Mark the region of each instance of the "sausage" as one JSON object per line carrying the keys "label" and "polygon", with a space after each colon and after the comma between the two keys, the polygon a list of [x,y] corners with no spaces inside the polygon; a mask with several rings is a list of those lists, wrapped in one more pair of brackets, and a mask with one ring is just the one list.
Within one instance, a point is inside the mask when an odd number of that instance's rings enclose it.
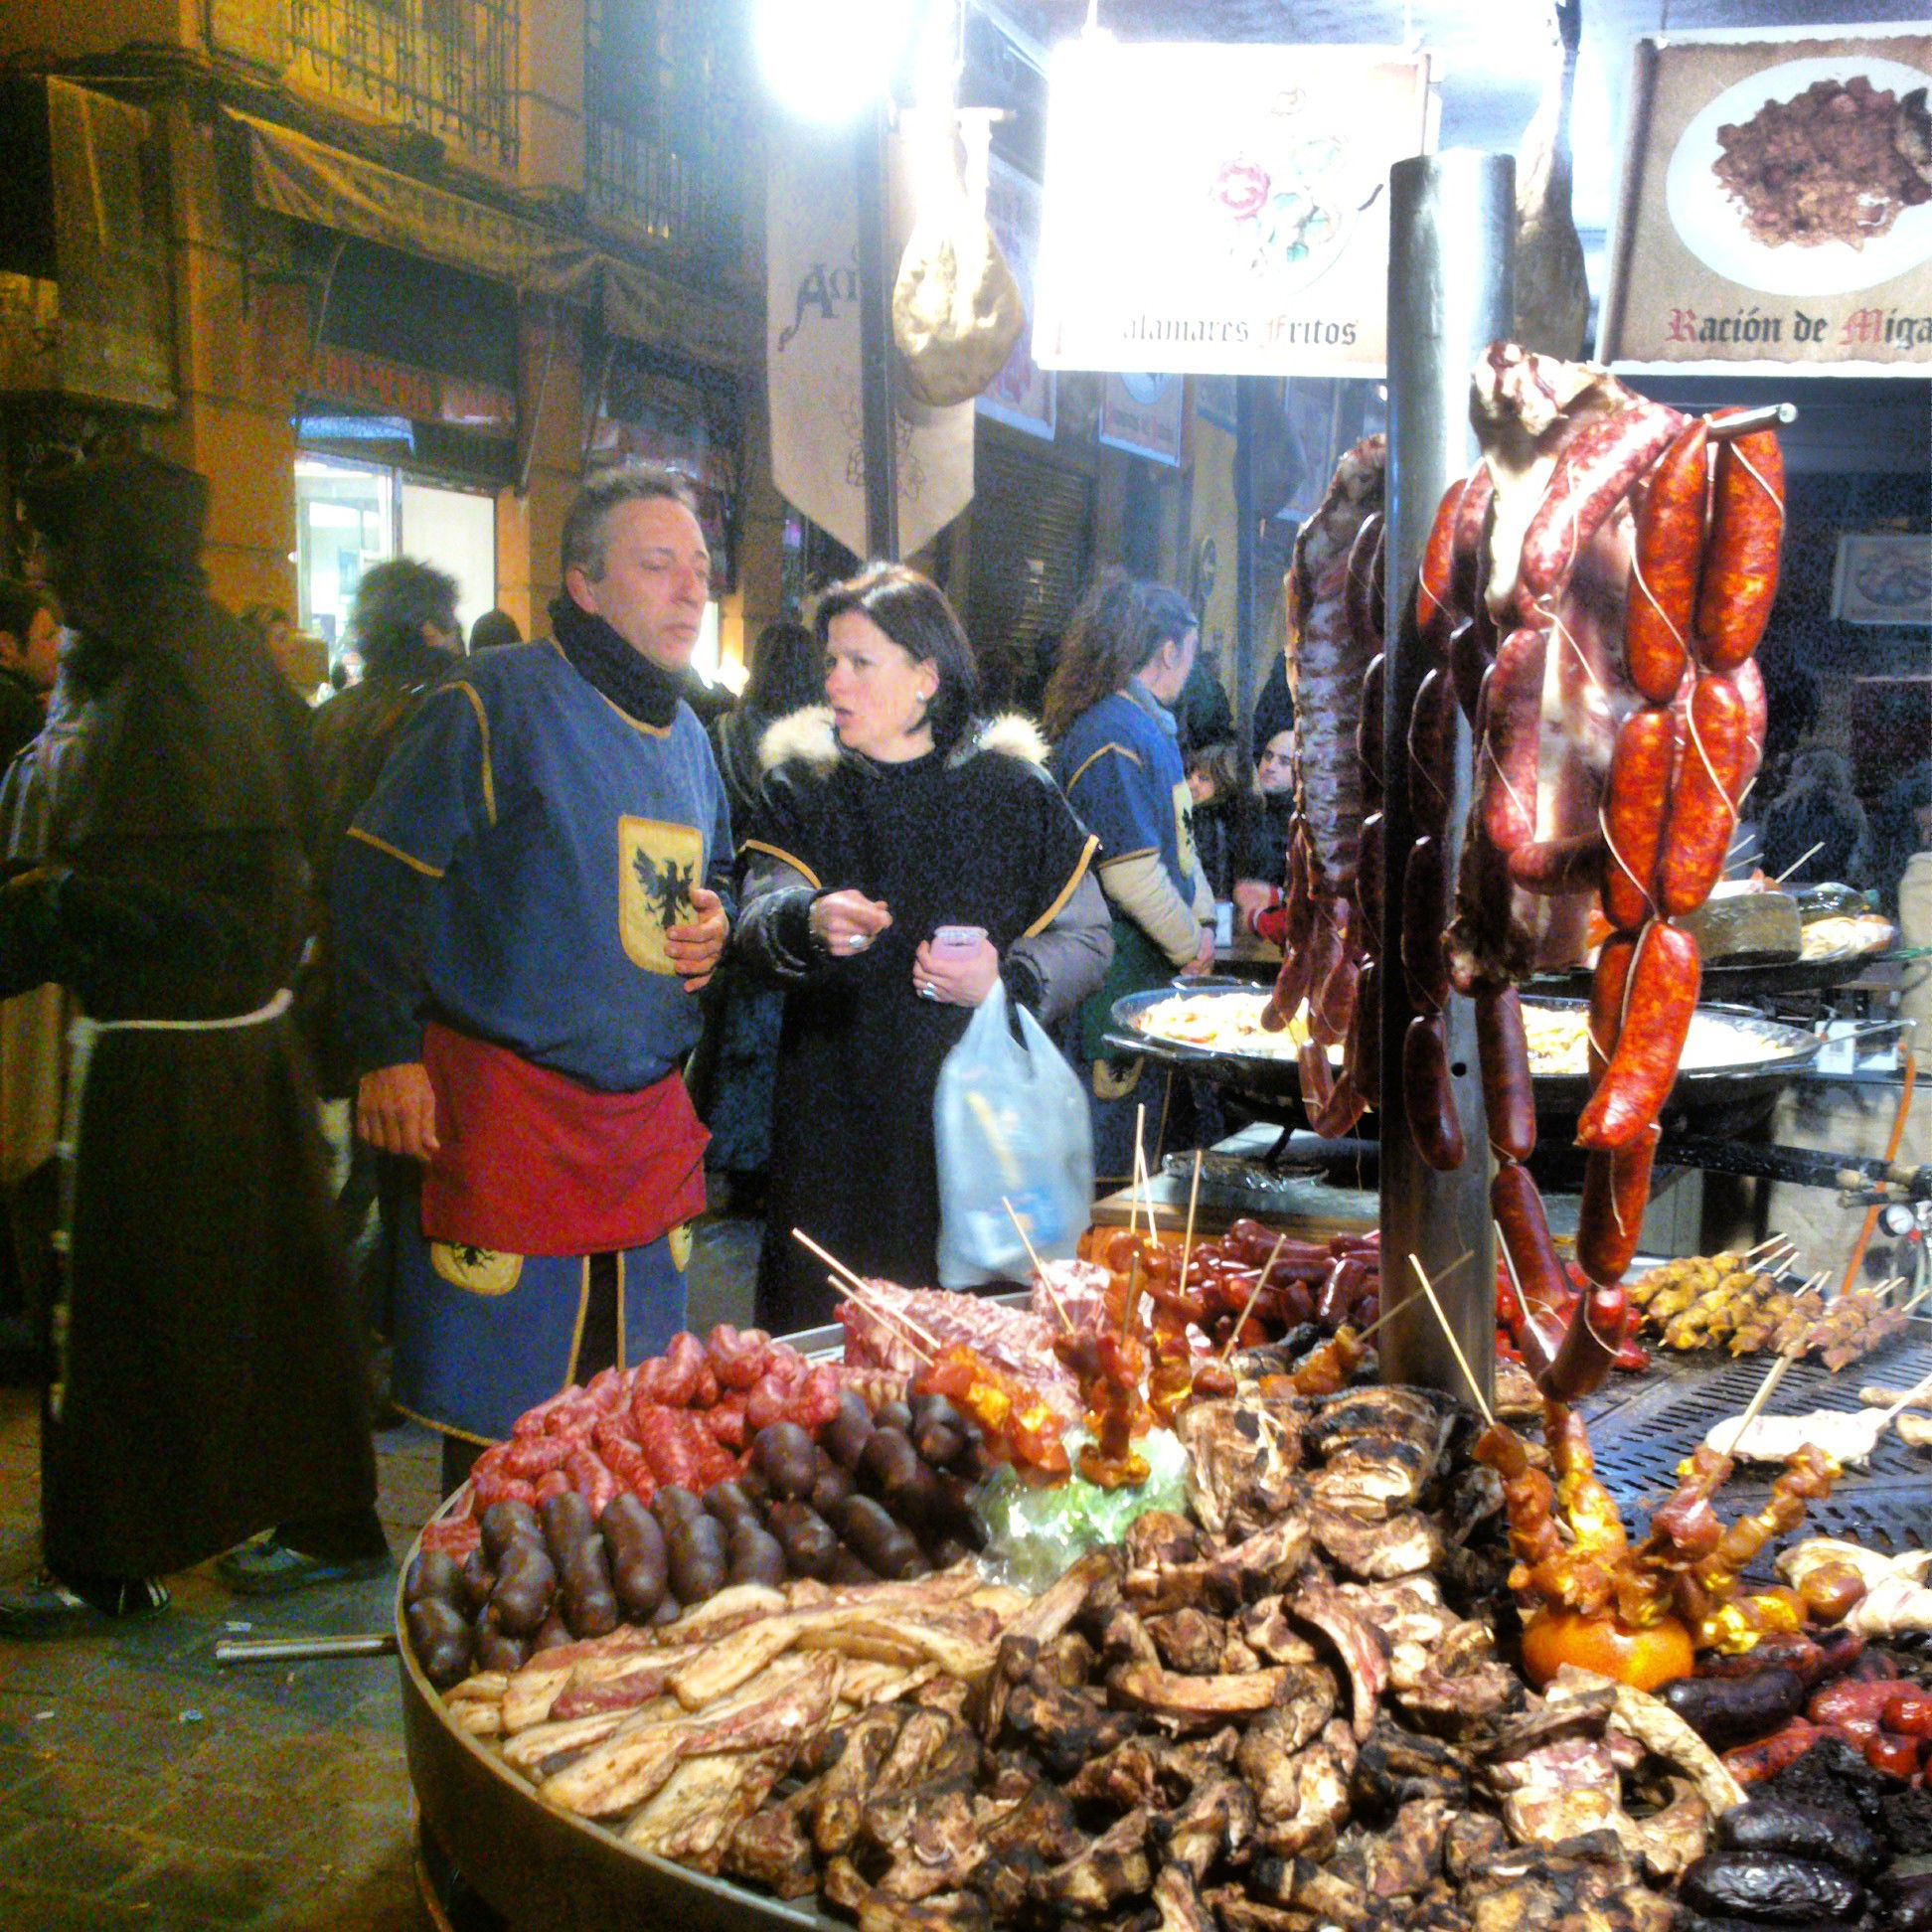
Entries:
{"label": "sausage", "polygon": [[1774,429],[1720,441],[1715,462],[1712,513],[1696,609],[1696,639],[1701,661],[1708,670],[1721,673],[1734,670],[1756,651],[1775,595],[1784,519],[1783,455]]}
{"label": "sausage", "polygon": [[[1874,1875],[1891,1860],[1889,1849],[1854,1811],[1765,1797],[1754,1797],[1722,1814],[1714,1821],[1713,1842],[1722,1850],[1780,1852],[1825,1860],[1865,1879]],[[1669,1702],[1669,1687],[1661,1693]]]}
{"label": "sausage", "polygon": [[1526,891],[1542,896],[1560,896],[1598,886],[1604,876],[1606,844],[1602,832],[1594,831],[1554,840],[1532,840],[1518,847],[1506,856],[1511,882]]}
{"label": "sausage", "polygon": [[1451,883],[1443,842],[1426,834],[1414,840],[1402,874],[1402,963],[1412,1005],[1424,1013],[1440,1012],[1447,1002],[1450,990],[1447,955],[1443,940],[1448,917]]}
{"label": "sausage", "polygon": [[897,1519],[920,1526],[940,1507],[941,1499],[933,1473],[919,1456],[908,1436],[896,1429],[885,1428],[876,1430],[861,1465],[860,1474]]}
{"label": "sausage", "polygon": [[1461,1166],[1466,1154],[1466,1145],[1448,1065],[1443,1023],[1440,1014],[1415,1016],[1404,1036],[1402,1077],[1404,1111],[1418,1155],[1437,1172],[1451,1172]]}
{"label": "sausage", "polygon": [[560,1564],[562,1613],[573,1634],[581,1639],[607,1635],[620,1622],[620,1610],[603,1539],[592,1532],[569,1546],[566,1558]]}
{"label": "sausage", "polygon": [[429,1596],[408,1604],[405,1613],[405,1623],[413,1652],[425,1677],[439,1690],[451,1687],[469,1674],[472,1656],[472,1640],[469,1626],[453,1603],[440,1596]]}
{"label": "sausage", "polygon": [[1662,908],[1670,916],[1681,916],[1701,906],[1723,870],[1736,820],[1735,799],[1740,795],[1747,742],[1747,716],[1744,701],[1732,680],[1719,676],[1698,677],[1687,712],[1686,740],[1672,795],[1659,884]]}
{"label": "sausage", "polygon": [[1495,662],[1494,629],[1484,616],[1465,619],[1453,630],[1448,647],[1448,666],[1459,705],[1473,727],[1477,719],[1484,679]]}
{"label": "sausage", "polygon": [[734,1584],[756,1583],[776,1588],[786,1582],[788,1571],[787,1557],[779,1540],[752,1518],[740,1518],[730,1524],[727,1533],[730,1582]]}
{"label": "sausage", "polygon": [[945,1395],[933,1394],[915,1398],[912,1404],[912,1442],[922,1459],[936,1468],[948,1465],[963,1451],[966,1441],[966,1420]]}
{"label": "sausage", "polygon": [[526,1635],[538,1630],[550,1614],[558,1588],[558,1572],[546,1548],[534,1542],[518,1542],[507,1551],[499,1569],[490,1605],[501,1628],[513,1635]]}
{"label": "sausage", "polygon": [[669,1578],[664,1534],[656,1518],[636,1496],[620,1494],[604,1510],[598,1519],[611,1568],[612,1584],[624,1614],[639,1622],[648,1619],[663,1600]]}
{"label": "sausage", "polygon": [[822,1468],[806,1500],[812,1509],[822,1515],[826,1515],[838,1504],[856,1492],[856,1483],[853,1474],[835,1462],[828,1468]]}
{"label": "sausage", "polygon": [[1631,584],[1625,612],[1625,652],[1630,681],[1651,705],[1668,706],[1675,698],[1688,663],[1690,637],[1703,553],[1707,466],[1707,431],[1703,418],[1694,418],[1674,440],[1651,473],[1636,529]]}
{"label": "sausage", "polygon": [[818,1473],[817,1449],[808,1433],[795,1422],[779,1421],[761,1428],[753,1440],[751,1451],[753,1464],[769,1484],[773,1495],[788,1499],[802,1498],[810,1493]]}
{"label": "sausage", "polygon": [[1670,804],[1672,770],[1676,752],[1676,723],[1671,711],[1647,706],[1629,714],[1617,734],[1606,779],[1602,807],[1602,826],[1607,852],[1602,890],[1603,910],[1612,927],[1635,931],[1654,911],[1658,857]]}
{"label": "sausage", "polygon": [[1525,1304],[1538,1304],[1544,1309],[1560,1308],[1570,1299],[1570,1285],[1549,1232],[1541,1197],[1527,1169],[1511,1161],[1499,1164],[1490,1191],[1492,1212],[1509,1259],[1510,1268]]}
{"label": "sausage", "polygon": [[587,1500],[572,1489],[546,1500],[540,1510],[547,1545],[554,1560],[561,1572],[574,1547],[588,1538],[594,1531],[594,1517]]}
{"label": "sausage", "polygon": [[[880,1504],[868,1497],[855,1496],[840,1508],[835,1525],[841,1536],[871,1572],[895,1582],[924,1572],[928,1565],[909,1532],[894,1521]],[[835,1580],[839,1571],[836,1562],[830,1574]]]}
{"label": "sausage", "polygon": [[1483,826],[1496,850],[1505,855],[1533,836],[1543,683],[1549,632],[1533,626],[1523,626],[1506,637],[1484,684],[1482,702],[1483,727],[1479,774],[1481,780]]}
{"label": "sausage", "polygon": [[1803,1717],[1795,1717],[1770,1737],[1749,1745],[1736,1747],[1722,1754],[1723,1763],[1741,1783],[1748,1784],[1768,1779],[1811,1749],[1814,1744],[1830,1733]]}
{"label": "sausage", "polygon": [[1932,1871],[1907,1874],[1888,1872],[1879,1880],[1876,1888],[1884,1910],[1883,1925],[1891,1932],[1927,1932],[1932,1926]]}
{"label": "sausage", "polygon": [[1384,784],[1383,747],[1386,661],[1384,654],[1377,652],[1370,660],[1364,676],[1357,731],[1358,757],[1370,784],[1378,794]]}
{"label": "sausage", "polygon": [[1353,1086],[1368,1107],[1380,1112],[1380,1025],[1379,965],[1371,958],[1365,958],[1359,969],[1356,1002],[1344,1062]]}
{"label": "sausage", "polygon": [[714,1518],[701,1512],[696,1518],[674,1526],[666,1534],[670,1583],[679,1601],[688,1605],[704,1601],[725,1586],[729,1571],[728,1540],[724,1527]]}
{"label": "sausage", "polygon": [[1384,877],[1383,816],[1379,811],[1366,816],[1361,827],[1361,844],[1355,880],[1356,906],[1365,921],[1367,942],[1378,950],[1383,921]]}
{"label": "sausage", "polygon": [[838,1538],[821,1515],[805,1503],[781,1501],[772,1505],[768,1519],[770,1530],[777,1539],[793,1575],[822,1579],[831,1569],[839,1551]]}
{"label": "sausage", "polygon": [[1620,1286],[1592,1284],[1570,1312],[1567,1329],[1546,1371],[1535,1377],[1538,1391],[1561,1402],[1574,1402],[1599,1387],[1621,1354],[1630,1311],[1627,1292]]}
{"label": "sausage", "polygon": [[483,1513],[480,1522],[483,1549],[492,1567],[500,1567],[512,1543],[520,1540],[542,1546],[544,1540],[542,1528],[534,1507],[519,1500],[507,1499],[490,1505]]}
{"label": "sausage", "polygon": [[1494,494],[1494,479],[1486,458],[1475,465],[1465,483],[1457,506],[1452,544],[1451,603],[1459,614],[1485,611],[1483,578]]}
{"label": "sausage", "polygon": [[1815,1691],[1805,1708],[1805,1715],[1815,1723],[1831,1726],[1866,1722],[1876,1724],[1882,1721],[1884,1710],[1892,1698],[1903,1692],[1916,1691],[1918,1687],[1909,1681],[1895,1678],[1879,1678],[1866,1680],[1842,1679]]}
{"label": "sausage", "polygon": [[1363,521],[1350,548],[1344,589],[1344,610],[1351,633],[1365,654],[1378,648],[1383,630],[1380,593],[1384,517],[1381,511],[1371,511]]}
{"label": "sausage", "polygon": [[[1655,1693],[1707,1742],[1720,1749],[1768,1736],[1804,1708],[1806,1692],[1802,1679],[1790,1669],[1771,1668],[1740,1678],[1684,1677],[1662,1686]],[[1753,1848],[1735,1848],[1797,1850],[1794,1846]]]}
{"label": "sausage", "polygon": [[1535,1147],[1536,1133],[1533,1086],[1519,995],[1513,987],[1481,991],[1475,1001],[1479,1058],[1490,1142],[1500,1156],[1512,1161],[1527,1161]]}
{"label": "sausage", "polygon": [[1416,594],[1416,619],[1418,643],[1431,665],[1445,664],[1449,637],[1458,613],[1454,601],[1455,544],[1458,515],[1468,482],[1467,478],[1451,481],[1440,500],[1425,543],[1419,567]]}
{"label": "sausage", "polygon": [[1844,1920],[1856,1917],[1865,1903],[1865,1889],[1855,1878],[1820,1860],[1763,1852],[1717,1852],[1708,1854],[1683,1872],[1679,1887],[1682,1898],[1699,1910],[1762,1921],[1797,1922]]}
{"label": "sausage", "polygon": [[1418,686],[1411,709],[1407,737],[1411,777],[1409,805],[1415,828],[1440,840],[1446,827],[1451,796],[1455,744],[1456,703],[1447,670],[1441,667],[1429,669]]}
{"label": "sausage", "polygon": [[1678,431],[1685,418],[1664,405],[1642,402],[1633,407],[1601,416],[1577,428],[1558,453],[1554,470],[1524,535],[1517,592],[1518,609],[1527,617],[1566,580],[1578,557],[1610,512]]}
{"label": "sausage", "polygon": [[1586,1156],[1575,1245],[1577,1262],[1589,1279],[1603,1284],[1621,1280],[1635,1253],[1648,1201],[1653,1158],[1662,1130],[1653,1123],[1632,1147],[1619,1151],[1596,1150]]}
{"label": "sausage", "polygon": [[1696,1004],[1701,971],[1694,940],[1679,928],[1654,919],[1639,936],[1625,988],[1621,1030],[1604,1074],[1579,1118],[1575,1141],[1586,1149],[1620,1150],[1633,1146],[1661,1111],[1675,1081],[1680,1057]]}
{"label": "sausage", "polygon": [[1593,974],[1586,1041],[1588,1071],[1593,1086],[1601,1080],[1621,1032],[1624,997],[1629,968],[1635,949],[1634,936],[1615,932],[1603,942]]}
{"label": "sausage", "polygon": [[411,1562],[405,1575],[403,1593],[405,1604],[430,1599],[439,1599],[461,1606],[464,1590],[462,1568],[446,1551],[424,1547]]}
{"label": "sausage", "polygon": [[875,1424],[862,1399],[855,1390],[847,1389],[842,1392],[839,1411],[826,1426],[823,1435],[824,1445],[836,1461],[848,1469],[856,1468]]}

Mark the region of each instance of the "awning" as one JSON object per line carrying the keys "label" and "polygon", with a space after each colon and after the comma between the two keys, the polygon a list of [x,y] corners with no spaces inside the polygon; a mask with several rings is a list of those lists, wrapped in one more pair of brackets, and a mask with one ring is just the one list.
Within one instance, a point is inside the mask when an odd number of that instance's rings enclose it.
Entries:
{"label": "awning", "polygon": [[608,331],[687,358],[734,370],[750,370],[761,353],[759,318],[589,242],[437,187],[256,116],[228,107],[227,116],[245,132],[249,146],[251,195],[258,207],[513,284],[521,291],[556,298],[598,313]]}

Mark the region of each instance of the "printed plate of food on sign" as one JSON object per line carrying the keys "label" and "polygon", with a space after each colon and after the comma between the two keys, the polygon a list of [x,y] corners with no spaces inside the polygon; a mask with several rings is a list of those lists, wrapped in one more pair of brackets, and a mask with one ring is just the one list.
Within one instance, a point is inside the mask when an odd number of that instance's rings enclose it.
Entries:
{"label": "printed plate of food on sign", "polygon": [[1759,72],[1716,94],[1690,122],[1672,155],[1665,184],[1669,215],[1686,245],[1712,270],[1744,286],[1771,294],[1825,296],[1870,287],[1897,277],[1932,255],[1932,123],[1927,104],[1932,76],[1901,63],[1852,57],[1793,60]]}

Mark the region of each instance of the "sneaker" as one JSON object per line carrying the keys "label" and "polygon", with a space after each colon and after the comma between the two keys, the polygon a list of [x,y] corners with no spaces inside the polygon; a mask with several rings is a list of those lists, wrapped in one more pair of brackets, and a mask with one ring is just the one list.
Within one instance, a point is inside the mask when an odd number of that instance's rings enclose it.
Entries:
{"label": "sneaker", "polygon": [[0,1592],[0,1641],[39,1641],[96,1631],[117,1620],[153,1614],[169,1606],[169,1592],[158,1580],[145,1578],[104,1580],[84,1594],[45,1571],[31,1586]]}
{"label": "sneaker", "polygon": [[361,1558],[339,1559],[314,1556],[283,1543],[273,1531],[225,1553],[214,1565],[217,1578],[234,1593],[255,1596],[281,1596],[315,1585],[361,1580],[381,1575],[393,1565],[389,1551]]}

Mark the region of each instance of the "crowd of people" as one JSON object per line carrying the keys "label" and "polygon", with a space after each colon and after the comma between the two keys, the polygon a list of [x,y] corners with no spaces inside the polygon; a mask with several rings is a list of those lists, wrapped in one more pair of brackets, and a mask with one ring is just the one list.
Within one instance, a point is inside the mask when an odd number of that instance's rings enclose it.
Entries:
{"label": "crowd of people", "polygon": [[[1200,650],[1199,617],[1173,589],[1103,570],[1060,638],[1039,718],[988,715],[975,648],[940,588],[904,565],[874,564],[760,636],[735,706],[692,671],[713,571],[695,502],[677,476],[639,467],[593,475],[563,524],[559,593],[531,644],[497,611],[462,636],[458,584],[428,562],[400,558],[362,576],[331,696],[304,704],[311,666],[281,611],[223,612],[199,572],[203,479],[145,455],[83,462],[26,490],[42,563],[36,582],[0,585],[0,728],[11,760],[0,802],[8,852],[0,939],[0,1160],[16,1261],[43,1347],[44,1577],[0,1596],[0,1636],[42,1636],[164,1607],[166,1574],[210,1558],[233,1590],[263,1595],[373,1573],[391,1559],[376,1513],[367,1340],[390,1344],[389,1400],[439,1433],[446,1492],[524,1410],[569,1383],[660,1350],[686,1322],[685,1267],[711,1174],[765,1222],[755,1319],[781,1333],[826,1320],[833,1298],[798,1229],[865,1275],[932,1282],[940,1216],[932,1100],[941,1064],[995,987],[1050,1028],[1089,1092],[1098,1183],[1127,1177],[1144,1093],[1141,1064],[1108,1049],[1107,1015],[1121,996],[1209,970],[1222,944],[1280,900],[1296,742],[1286,682],[1270,675],[1244,740]],[[1836,877],[1926,897],[1911,855],[1932,842],[1932,772],[1909,774],[1870,826],[1835,753],[1811,748],[1760,820],[1767,861],[1806,841]],[[355,1132],[332,1171],[317,1098],[344,1102]],[[1213,1131],[1179,1095],[1156,1107],[1181,1145]],[[352,1283],[344,1227],[364,1233]]]}

